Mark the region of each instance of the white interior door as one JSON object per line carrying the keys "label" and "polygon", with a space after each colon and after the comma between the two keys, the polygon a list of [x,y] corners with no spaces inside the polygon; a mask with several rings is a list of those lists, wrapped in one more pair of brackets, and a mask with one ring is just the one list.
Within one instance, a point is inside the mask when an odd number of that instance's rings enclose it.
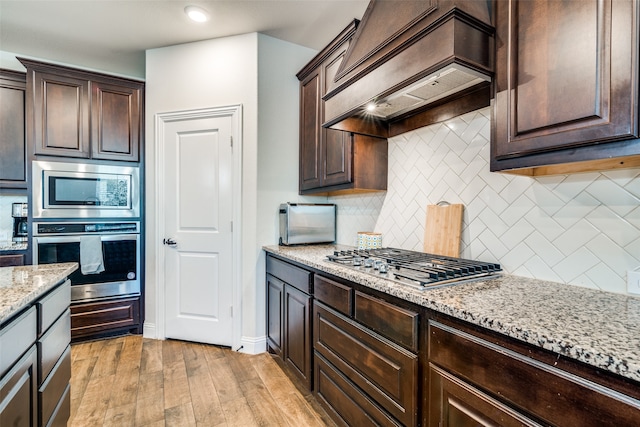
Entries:
{"label": "white interior door", "polygon": [[231,346],[233,339],[232,335],[234,260],[232,220],[234,203],[233,178],[233,119],[229,116],[210,117],[194,115],[183,119],[164,122],[160,142],[163,146],[161,204],[164,220],[159,228],[164,231],[160,238],[164,243],[164,276],[165,336],[169,338]]}

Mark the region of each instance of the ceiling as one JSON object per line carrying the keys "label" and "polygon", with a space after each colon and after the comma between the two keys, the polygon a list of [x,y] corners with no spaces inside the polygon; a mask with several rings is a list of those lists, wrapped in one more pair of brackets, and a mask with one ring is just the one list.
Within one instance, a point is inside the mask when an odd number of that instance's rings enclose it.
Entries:
{"label": "ceiling", "polygon": [[[370,0],[151,0],[0,0],[0,50],[25,56],[133,77],[145,78],[145,50],[196,41],[254,32],[258,32],[280,39],[317,50],[321,49],[355,18],[361,19]],[[187,4],[203,7],[211,16],[208,22],[201,24],[190,21],[183,12]]]}

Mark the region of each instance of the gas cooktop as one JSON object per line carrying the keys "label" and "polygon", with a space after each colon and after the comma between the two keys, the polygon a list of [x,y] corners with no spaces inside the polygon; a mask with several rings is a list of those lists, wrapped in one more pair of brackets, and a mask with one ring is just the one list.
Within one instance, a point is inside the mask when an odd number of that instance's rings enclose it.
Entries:
{"label": "gas cooktop", "polygon": [[401,249],[386,248],[371,249],[336,251],[332,254],[327,256],[327,260],[369,274],[422,289],[460,283],[474,280],[492,278],[499,275],[502,270],[500,264],[437,255]]}

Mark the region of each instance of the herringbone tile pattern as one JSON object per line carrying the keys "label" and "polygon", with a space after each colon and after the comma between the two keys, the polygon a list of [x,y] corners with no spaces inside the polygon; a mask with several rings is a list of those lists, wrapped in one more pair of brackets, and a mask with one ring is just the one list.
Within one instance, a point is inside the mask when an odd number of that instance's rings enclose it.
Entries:
{"label": "herringbone tile pattern", "polygon": [[375,231],[383,233],[383,245],[418,250],[422,249],[426,205],[444,200],[465,205],[462,242],[462,257],[500,262],[507,272],[524,276],[596,288],[619,293],[626,293],[626,271],[640,267],[640,169],[634,169],[533,178],[489,172],[490,109],[487,108],[389,139],[389,180],[387,193],[331,197],[330,201],[338,204],[338,242],[353,245],[357,231]]}

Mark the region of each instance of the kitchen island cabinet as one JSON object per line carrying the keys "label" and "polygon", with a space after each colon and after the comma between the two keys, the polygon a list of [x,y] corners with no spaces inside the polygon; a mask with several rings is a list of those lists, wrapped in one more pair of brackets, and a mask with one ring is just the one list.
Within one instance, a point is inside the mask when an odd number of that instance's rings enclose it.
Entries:
{"label": "kitchen island cabinet", "polygon": [[70,348],[70,283],[66,278],[79,266],[75,263],[66,263],[41,266],[9,267],[0,269],[0,418],[2,425],[47,426],[61,426],[66,424],[70,414],[70,381],[71,371]]}
{"label": "kitchen island cabinet", "polygon": [[25,111],[26,74],[0,68],[0,188],[21,189],[27,189],[27,165],[25,123]]}
{"label": "kitchen island cabinet", "polygon": [[314,395],[338,425],[400,425],[449,426],[484,425],[631,426],[640,425],[640,360],[637,352],[640,333],[640,298],[509,275],[426,290],[401,284],[326,261],[327,254],[352,248],[340,245],[319,245],[311,247],[265,246],[269,257],[277,257],[313,274]]}
{"label": "kitchen island cabinet", "polygon": [[18,58],[27,69],[27,138],[36,155],[41,155],[90,159],[139,162],[143,123],[144,82],[35,61],[22,58]]}
{"label": "kitchen island cabinet", "polygon": [[506,0],[496,2],[496,51],[495,97],[493,104],[491,148],[491,170],[530,175],[541,175],[640,166],[639,91],[639,62],[640,6],[637,1],[596,0],[563,2],[540,0],[531,1]]}
{"label": "kitchen island cabinet", "polygon": [[305,66],[297,75],[300,82],[300,143],[299,190],[300,194],[330,193],[364,191],[381,191],[387,189],[387,139],[363,135],[322,127],[324,120],[324,102],[322,98],[330,89],[341,62],[348,48],[350,40],[356,29],[359,21],[354,20],[324,49]]}

